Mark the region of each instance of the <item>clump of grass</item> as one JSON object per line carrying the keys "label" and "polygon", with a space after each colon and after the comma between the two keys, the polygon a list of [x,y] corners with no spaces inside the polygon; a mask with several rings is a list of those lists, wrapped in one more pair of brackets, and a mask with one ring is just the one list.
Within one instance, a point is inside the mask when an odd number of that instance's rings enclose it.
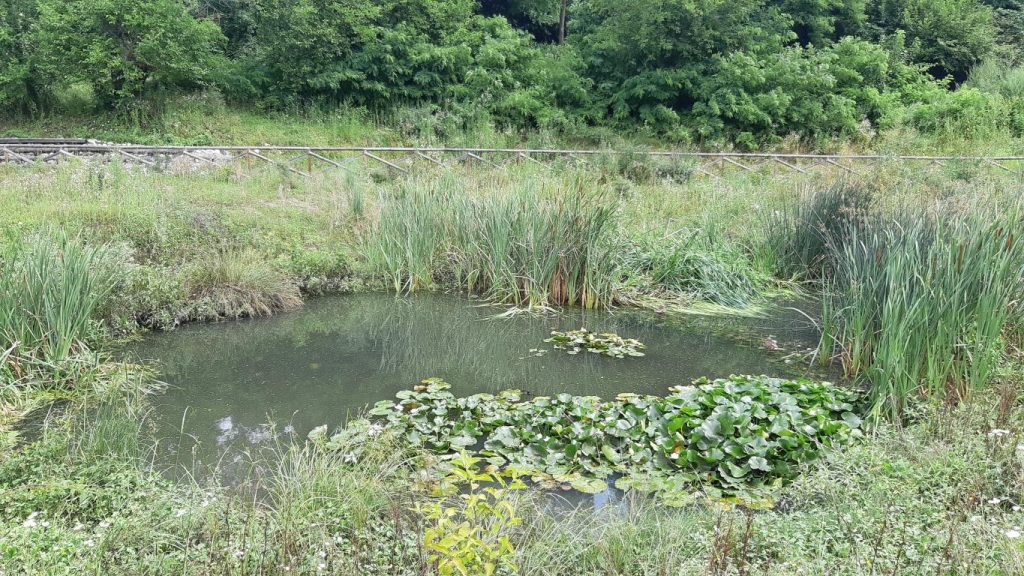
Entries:
{"label": "clump of grass", "polygon": [[193,263],[186,273],[188,290],[194,303],[189,313],[199,318],[233,318],[266,316],[300,307],[303,302],[297,285],[279,271],[270,266],[262,256],[255,252],[246,250],[224,250],[215,252]]}
{"label": "clump of grass", "polygon": [[660,235],[645,235],[635,237],[621,253],[622,268],[627,284],[640,290],[662,292],[670,295],[737,308],[747,308],[760,299],[767,279],[755,269],[745,254],[730,242],[708,234],[680,230]]}
{"label": "clump of grass", "polygon": [[8,249],[8,256],[0,262],[0,364],[8,364],[11,371],[17,373],[35,367],[47,369],[59,377],[77,351],[87,348],[87,343],[97,332],[94,320],[118,279],[119,271],[113,261],[113,253],[107,245],[91,246],[64,235],[51,236],[40,234],[24,238]]}
{"label": "clump of grass", "polygon": [[803,194],[789,202],[785,202],[776,209],[764,212],[765,240],[759,252],[766,257],[767,267],[779,277],[799,279],[820,277],[828,274],[831,267],[829,245],[833,243],[845,244],[844,238],[867,214],[871,201],[871,192],[862,185],[849,182],[840,182],[827,187]]}
{"label": "clump of grass", "polygon": [[1014,202],[1009,206],[975,205],[953,214],[936,214],[910,209],[888,221],[877,218],[864,227],[849,227],[846,241],[831,241],[829,246],[836,276],[827,283],[823,341],[827,352],[837,351],[848,376],[861,378],[870,385],[871,415],[899,418],[912,399],[923,397],[958,401],[987,383],[1001,352],[1001,336],[1010,319],[1011,307],[1020,294],[1024,251],[1019,240],[1022,231],[1020,205]]}
{"label": "clump of grass", "polygon": [[436,281],[445,278],[496,301],[533,308],[556,304],[579,305],[590,308],[612,304],[615,264],[609,241],[616,205],[587,195],[578,181],[547,195],[530,183],[504,193],[473,197],[458,189],[456,180],[446,177],[434,185],[412,185],[402,188],[398,194],[382,197],[380,222],[365,240],[367,261],[372,271],[400,292],[412,292],[433,287]]}

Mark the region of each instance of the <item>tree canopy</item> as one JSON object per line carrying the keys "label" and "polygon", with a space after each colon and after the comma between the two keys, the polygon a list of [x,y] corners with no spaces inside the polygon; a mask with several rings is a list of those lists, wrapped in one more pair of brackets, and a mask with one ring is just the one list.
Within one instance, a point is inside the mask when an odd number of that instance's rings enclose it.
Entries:
{"label": "tree canopy", "polygon": [[[518,128],[602,125],[635,127],[687,141],[737,143],[751,147],[793,134],[808,138],[856,134],[865,124],[877,128],[945,98],[970,79],[979,65],[1018,66],[1024,25],[1020,0],[577,0],[0,0],[0,105],[6,113],[32,114],[54,105],[54,96],[75,87],[87,87],[99,107],[117,111],[143,106],[164,94],[217,89],[231,102],[268,108],[350,105],[382,110],[422,104],[470,115],[483,114],[501,124]],[[1011,109],[1022,95],[1007,95],[1004,81],[998,94],[981,90],[984,98],[1002,97]]]}

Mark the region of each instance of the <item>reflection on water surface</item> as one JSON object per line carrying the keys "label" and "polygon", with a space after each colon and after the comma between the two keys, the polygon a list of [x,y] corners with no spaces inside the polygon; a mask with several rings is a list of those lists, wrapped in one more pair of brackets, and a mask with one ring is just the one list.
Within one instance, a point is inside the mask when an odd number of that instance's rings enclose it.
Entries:
{"label": "reflection on water surface", "polygon": [[[311,300],[302,311],[266,319],[193,326],[149,337],[130,352],[156,363],[170,389],[155,400],[155,420],[161,443],[161,459],[172,464],[228,464],[241,461],[245,448],[264,445],[283,434],[304,435],[320,424],[336,425],[380,399],[386,399],[428,377],[440,377],[450,382],[456,395],[515,388],[534,395],[570,394],[612,397],[621,392],[664,394],[668,388],[702,376],[720,377],[735,373],[780,374],[786,366],[777,361],[785,352],[767,351],[756,344],[772,335],[786,350],[812,345],[817,334],[801,313],[784,311],[770,320],[707,318],[666,318],[639,311],[588,312],[572,309],[556,315],[494,318],[502,310],[451,296],[429,295],[401,298],[384,295],[354,295]],[[644,358],[610,359],[593,354],[567,355],[542,342],[551,331],[583,328],[637,338],[647,346]],[[549,350],[541,355],[530,354],[532,347]]]}

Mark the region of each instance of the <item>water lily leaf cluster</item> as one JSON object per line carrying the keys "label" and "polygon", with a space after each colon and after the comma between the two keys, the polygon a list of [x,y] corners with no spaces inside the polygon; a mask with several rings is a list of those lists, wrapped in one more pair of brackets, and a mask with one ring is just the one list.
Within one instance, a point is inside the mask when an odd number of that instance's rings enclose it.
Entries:
{"label": "water lily leaf cluster", "polygon": [[603,483],[593,481],[615,475],[617,487],[669,494],[676,503],[684,504],[695,489],[733,493],[755,491],[775,486],[794,476],[799,465],[817,458],[824,447],[839,447],[860,435],[860,419],[853,413],[854,392],[827,383],[756,376],[732,376],[726,379],[694,381],[692,385],[675,387],[664,397],[622,394],[610,401],[566,394],[523,400],[518,390],[456,398],[445,381],[433,378],[397,395],[397,401],[380,401],[369,413],[414,445],[440,453],[473,450],[495,465],[515,468],[520,474],[597,491]]}
{"label": "water lily leaf cluster", "polygon": [[621,337],[613,333],[595,333],[585,329],[564,332],[556,331],[551,332],[552,336],[543,341],[554,344],[555,349],[566,350],[568,354],[577,354],[582,351],[595,353],[614,358],[635,357],[641,357],[645,354],[640,351],[646,347],[636,339]]}

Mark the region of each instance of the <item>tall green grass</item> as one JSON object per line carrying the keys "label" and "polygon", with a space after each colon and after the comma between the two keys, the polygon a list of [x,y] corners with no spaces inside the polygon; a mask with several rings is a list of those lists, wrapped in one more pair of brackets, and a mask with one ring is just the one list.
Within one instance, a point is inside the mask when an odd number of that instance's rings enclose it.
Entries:
{"label": "tall green grass", "polygon": [[76,351],[85,348],[94,330],[92,322],[117,280],[119,272],[113,260],[113,253],[106,245],[90,246],[63,235],[54,236],[36,235],[21,240],[9,249],[7,257],[0,261],[0,346],[8,363],[43,365],[59,373]]}
{"label": "tall green grass", "polygon": [[762,218],[766,237],[757,251],[757,256],[763,263],[763,267],[770,270],[778,277],[802,280],[819,278],[829,273],[831,252],[830,244],[845,243],[845,237],[857,221],[866,217],[871,203],[871,192],[861,185],[845,181],[840,181],[824,188],[811,191],[805,191],[791,199],[783,202],[776,209],[764,211]]}
{"label": "tall green grass", "polygon": [[557,304],[578,305],[590,308],[612,304],[616,262],[609,242],[614,223],[615,204],[585,191],[579,180],[548,191],[529,181],[503,193],[474,196],[465,192],[454,178],[443,178],[435,183],[412,183],[381,197],[379,224],[364,238],[366,259],[372,273],[388,281],[397,292],[411,292],[426,289],[446,280],[496,301],[527,307],[540,307]]}
{"label": "tall green grass", "polygon": [[1021,293],[1021,277],[1024,252],[1019,241],[1022,232],[1021,207],[1017,201],[995,205],[978,202],[955,212],[929,211],[919,208],[904,210],[888,218],[874,217],[868,223],[848,227],[846,239],[829,242],[834,276],[826,282],[823,344],[828,352],[838,352],[847,376],[860,378],[868,384],[873,417],[899,418],[911,400],[925,398],[957,401],[987,384],[1002,350],[1001,336],[1010,323],[1012,308]]}

